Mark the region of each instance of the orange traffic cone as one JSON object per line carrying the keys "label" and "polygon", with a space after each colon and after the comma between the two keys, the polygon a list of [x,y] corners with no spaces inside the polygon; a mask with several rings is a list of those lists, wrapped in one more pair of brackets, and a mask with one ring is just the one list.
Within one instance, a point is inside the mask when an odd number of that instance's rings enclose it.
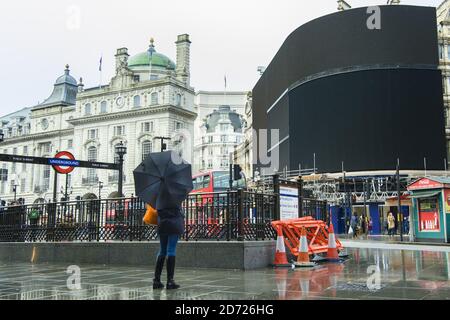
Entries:
{"label": "orange traffic cone", "polygon": [[327,260],[330,261],[338,261],[340,260],[336,244],[336,240],[334,232],[333,224],[330,224],[329,231],[328,241],[328,245]]}
{"label": "orange traffic cone", "polygon": [[297,267],[312,267],[316,265],[314,262],[310,262],[309,256],[308,245],[306,234],[306,229],[302,226],[300,237],[297,262],[293,264]]}
{"label": "orange traffic cone", "polygon": [[280,226],[277,226],[277,236],[276,251],[274,260],[273,265],[276,267],[291,267],[291,264],[289,264],[286,255],[285,243],[284,242],[284,237]]}

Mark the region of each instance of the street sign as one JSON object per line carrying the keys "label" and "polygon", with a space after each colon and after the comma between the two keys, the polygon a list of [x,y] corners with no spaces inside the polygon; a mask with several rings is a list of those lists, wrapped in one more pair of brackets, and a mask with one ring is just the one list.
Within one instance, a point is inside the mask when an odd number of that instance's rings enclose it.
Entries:
{"label": "street sign", "polygon": [[280,187],[280,220],[284,220],[295,219],[299,217],[299,199],[298,188],[294,188],[282,185]]}
{"label": "street sign", "polygon": [[56,171],[61,174],[68,174],[72,172],[75,168],[79,166],[79,161],[76,161],[74,155],[71,153],[67,151],[61,151],[63,152],[58,152],[53,159],[49,159],[49,164],[52,165],[55,170]]}
{"label": "street sign", "polygon": [[58,159],[54,158],[37,157],[29,156],[25,156],[4,154],[0,154],[0,162],[6,162],[25,163],[41,165],[54,165],[68,167],[76,167],[89,168],[111,170],[119,170],[119,165],[115,163],[110,163],[94,162],[77,160],[73,160],[61,158]]}

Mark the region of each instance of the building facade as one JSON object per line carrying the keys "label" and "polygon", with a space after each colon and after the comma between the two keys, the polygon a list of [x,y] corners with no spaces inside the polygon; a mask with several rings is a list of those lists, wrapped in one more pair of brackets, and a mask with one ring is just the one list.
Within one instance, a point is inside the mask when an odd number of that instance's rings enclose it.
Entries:
{"label": "building facade", "polygon": [[[126,48],[118,49],[116,55],[116,73],[107,85],[85,89],[81,78],[77,83],[67,65],[63,75],[56,80],[53,92],[49,98],[39,105],[21,110],[0,119],[0,128],[6,135],[0,146],[1,153],[45,157],[53,157],[57,151],[66,150],[74,154],[75,158],[82,160],[113,163],[116,159],[115,146],[121,142],[127,147],[124,166],[124,183],[123,188],[125,196],[131,196],[134,192],[133,171],[148,153],[161,151],[161,141],[158,137],[165,137],[168,149],[176,150],[188,161],[192,162],[193,148],[194,122],[197,116],[194,105],[195,93],[190,84],[190,40],[187,34],[179,35],[176,42],[176,64],[166,56],[156,51],[152,39],[147,51],[130,56]],[[48,166],[14,163],[0,163],[0,200],[11,200],[15,197],[25,199],[26,203],[51,200],[53,192],[54,170]],[[117,197],[118,181],[118,173],[102,170],[77,168],[67,176],[70,199],[80,198]],[[58,201],[65,192],[65,176],[59,175],[58,188]]]}
{"label": "building facade", "polygon": [[199,91],[196,95],[195,105],[198,116],[195,124],[194,165],[193,169],[194,173],[216,170],[228,170],[230,162],[230,156],[234,151],[235,148],[243,142],[245,128],[248,128],[248,120],[245,116],[246,112],[247,98],[248,92],[233,92]]}

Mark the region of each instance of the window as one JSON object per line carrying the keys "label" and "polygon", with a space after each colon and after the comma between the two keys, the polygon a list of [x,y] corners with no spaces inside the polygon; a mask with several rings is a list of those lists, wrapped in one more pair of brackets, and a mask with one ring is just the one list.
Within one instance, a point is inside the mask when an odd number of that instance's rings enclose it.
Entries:
{"label": "window", "polygon": [[221,132],[225,132],[228,131],[228,126],[229,128],[228,124],[220,124],[220,130]]}
{"label": "window", "polygon": [[151,95],[151,105],[157,105],[158,103],[158,94],[157,92],[153,92]]}
{"label": "window", "polygon": [[140,82],[140,76],[138,75],[134,75],[133,78],[135,82]]}
{"label": "window", "polygon": [[226,159],[221,159],[221,167],[223,168],[228,166],[229,164],[228,160]]}
{"label": "window", "polygon": [[447,48],[447,59],[450,59],[450,45],[448,45]]}
{"label": "window", "polygon": [[227,142],[227,136],[226,135],[222,135],[221,138],[221,142]]}
{"label": "window", "polygon": [[221,147],[221,155],[227,155],[228,153],[228,148],[226,147]]}
{"label": "window", "polygon": [[208,143],[212,143],[213,141],[213,136],[208,136]]}
{"label": "window", "polygon": [[134,101],[133,104],[135,108],[137,108],[141,106],[141,97],[139,95],[135,95],[133,101]]}
{"label": "window", "polygon": [[145,160],[148,155],[152,152],[152,142],[147,140],[142,143],[142,160]]}
{"label": "window", "polygon": [[88,139],[96,139],[97,137],[98,130],[96,129],[91,129],[89,130],[88,131]]}
{"label": "window", "polygon": [[[87,161],[94,162],[98,161],[97,160],[97,148],[93,146],[88,148],[88,152]],[[87,172],[87,174],[88,182],[92,182],[96,180],[96,169],[89,168]]]}
{"label": "window", "polygon": [[208,162],[208,169],[211,169],[213,166],[212,159],[209,159]]}
{"label": "window", "polygon": [[182,129],[183,128],[183,124],[180,122],[175,122],[175,129],[178,130]]}
{"label": "window", "polygon": [[28,146],[24,146],[23,149],[23,155],[28,155]]}
{"label": "window", "polygon": [[26,172],[27,168],[27,164],[26,163],[22,163],[22,172]]}
{"label": "window", "polygon": [[70,138],[67,142],[67,147],[68,149],[72,149],[73,147],[73,140],[71,139]]}
{"label": "window", "polygon": [[213,149],[211,146],[209,149],[208,147],[208,152],[209,156],[213,156]]}
{"label": "window", "polygon": [[176,98],[175,102],[176,106],[181,106],[181,94],[176,94]]}
{"label": "window", "polygon": [[101,102],[100,113],[107,113],[107,103],[106,101],[103,101]]}
{"label": "window", "polygon": [[17,155],[18,149],[19,148],[15,147],[13,149],[13,155]]}
{"label": "window", "polygon": [[50,168],[49,166],[45,166],[43,173],[43,188],[44,190],[48,190],[50,186]]}
{"label": "window", "polygon": [[444,49],[444,47],[441,43],[439,46],[439,58],[442,59],[443,59],[444,51],[443,53]]}
{"label": "window", "polygon": [[52,151],[52,145],[49,141],[48,143],[44,143],[40,144],[40,148],[42,153],[51,153]]}
{"label": "window", "polygon": [[88,148],[88,155],[87,160],[93,162],[97,161],[97,148],[92,146]]}
{"label": "window", "polygon": [[26,192],[26,179],[21,179],[20,186],[20,192],[22,193]]}
{"label": "window", "polygon": [[125,135],[125,126],[121,125],[123,126],[115,126],[114,129],[114,136],[120,136]]}
{"label": "window", "polygon": [[144,122],[146,123],[142,123],[142,132],[153,132],[153,122]]}
{"label": "window", "polygon": [[85,105],[85,115],[91,115],[92,111],[91,104],[89,103]]}
{"label": "window", "polygon": [[3,164],[1,169],[0,170],[0,182],[7,182],[8,180],[8,173],[7,164]]}

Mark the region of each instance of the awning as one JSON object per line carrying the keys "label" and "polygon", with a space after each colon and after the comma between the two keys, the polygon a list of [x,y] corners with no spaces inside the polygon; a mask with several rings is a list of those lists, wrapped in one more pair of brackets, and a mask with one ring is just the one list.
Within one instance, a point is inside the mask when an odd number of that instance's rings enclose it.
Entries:
{"label": "awning", "polygon": [[412,198],[426,198],[435,196],[441,193],[441,190],[435,191],[437,190],[433,190],[431,191],[424,191],[412,193],[410,196]]}

